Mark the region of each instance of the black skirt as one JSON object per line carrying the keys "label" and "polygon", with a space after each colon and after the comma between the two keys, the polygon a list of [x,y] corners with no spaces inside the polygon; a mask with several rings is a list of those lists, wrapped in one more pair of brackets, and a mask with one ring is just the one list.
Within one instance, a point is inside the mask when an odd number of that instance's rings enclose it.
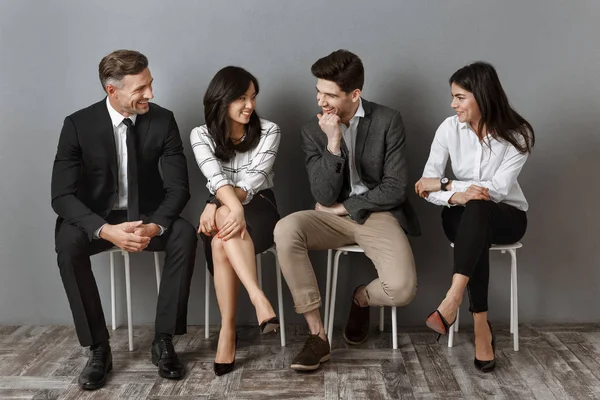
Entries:
{"label": "black skirt", "polygon": [[[276,225],[280,218],[278,211],[274,194],[271,189],[266,189],[255,194],[253,198],[248,204],[244,205],[244,215],[246,223],[246,229],[254,244],[255,254],[261,254],[272,246],[274,242],[273,232]],[[200,234],[203,243],[205,256],[207,267],[211,274],[214,275],[214,271],[211,242],[214,236],[208,236]]]}

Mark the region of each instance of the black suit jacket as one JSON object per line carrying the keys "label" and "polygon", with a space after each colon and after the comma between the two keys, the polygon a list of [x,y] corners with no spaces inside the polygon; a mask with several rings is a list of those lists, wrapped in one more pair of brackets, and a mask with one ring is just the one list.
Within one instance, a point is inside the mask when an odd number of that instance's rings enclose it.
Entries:
{"label": "black suit jacket", "polygon": [[[66,117],[60,136],[52,173],[51,193],[53,209],[58,215],[56,232],[62,223],[69,223],[85,231],[91,241],[95,231],[104,224],[117,199],[118,193],[118,170],[116,148],[113,128],[105,99]],[[187,165],[178,128],[172,112],[150,102],[150,109],[146,114],[138,115],[136,123],[140,211],[145,217],[145,223],[155,223],[168,228],[179,215],[190,198]]]}
{"label": "black suit jacket", "polygon": [[395,216],[404,230],[410,235],[419,236],[421,232],[417,217],[408,200],[408,165],[407,161],[404,126],[400,113],[387,107],[361,99],[365,114],[359,121],[355,146],[355,162],[359,177],[369,190],[364,194],[348,197],[350,192],[349,173],[347,158],[347,149],[343,141],[341,157],[331,154],[327,149],[327,136],[321,131],[316,116],[301,129],[307,171],[313,196],[321,205],[328,206],[336,202],[341,202],[354,220],[361,224],[368,218],[371,212],[388,211]]}

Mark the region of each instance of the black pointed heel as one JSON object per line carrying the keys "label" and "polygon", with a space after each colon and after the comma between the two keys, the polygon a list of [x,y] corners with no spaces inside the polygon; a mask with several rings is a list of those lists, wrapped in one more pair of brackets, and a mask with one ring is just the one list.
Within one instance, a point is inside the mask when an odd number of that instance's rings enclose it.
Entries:
{"label": "black pointed heel", "polygon": [[[431,313],[430,313],[426,320],[426,324],[429,328],[438,333],[436,341],[438,341],[442,335],[446,335],[449,331],[450,327],[456,322],[456,316],[450,324],[437,309]],[[443,327],[443,330],[440,330],[438,326],[440,321]]]}
{"label": "black pointed heel", "polygon": [[495,356],[495,335],[491,323],[487,321],[490,331],[492,338],[491,344],[492,346],[494,358],[492,360],[482,361],[474,357],[474,364],[476,368],[483,372],[490,372],[494,370],[496,365]]}
{"label": "black pointed heel", "polygon": [[[235,352],[234,354],[234,358],[233,362],[229,363],[220,363],[214,362],[214,372],[216,376],[221,376],[231,372],[234,370],[235,362]],[[236,340],[235,338],[236,346],[236,351],[237,349],[239,341],[239,338],[237,332],[236,331]]]}
{"label": "black pointed heel", "polygon": [[280,323],[277,317],[274,317],[262,322],[259,326],[259,327],[261,334],[266,334],[275,331],[279,328],[280,324]]}

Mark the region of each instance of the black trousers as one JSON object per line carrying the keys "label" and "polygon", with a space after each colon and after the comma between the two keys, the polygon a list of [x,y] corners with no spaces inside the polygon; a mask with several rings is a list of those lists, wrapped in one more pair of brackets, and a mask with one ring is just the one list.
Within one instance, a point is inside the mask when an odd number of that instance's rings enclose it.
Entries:
{"label": "black trousers", "polygon": [[[85,232],[71,224],[63,223],[60,227],[55,238],[58,263],[63,283],[73,316],[77,335],[82,346],[90,346],[108,340],[109,336],[97,286],[91,267],[90,256],[111,248],[113,244],[102,239],[89,240]],[[166,255],[162,275],[156,311],[155,328],[156,332],[177,335],[186,333],[187,323],[187,310],[191,279],[194,267],[197,239],[193,225],[179,217],[166,231],[163,235],[153,237],[145,251],[164,251]],[[106,220],[113,225],[126,221],[126,212],[113,210]]]}
{"label": "black trousers", "polygon": [[[275,196],[271,189],[265,189],[255,194],[251,201],[244,206],[244,216],[246,223],[246,229],[252,240],[254,245],[255,254],[261,254],[272,246],[274,242],[274,238],[273,234],[275,226],[280,218],[277,208]],[[213,237],[200,234],[204,247],[205,258],[207,262],[207,267],[212,276],[214,274],[214,265],[212,257],[212,248],[211,244]]]}
{"label": "black trousers", "polygon": [[454,243],[454,272],[470,277],[467,287],[470,305],[469,311],[473,313],[484,312],[488,310],[489,262],[489,249],[492,244],[510,244],[518,241],[524,236],[527,225],[526,213],[510,205],[488,201],[479,200],[468,202],[465,207],[455,207],[445,208],[442,213],[443,228],[448,239]]}

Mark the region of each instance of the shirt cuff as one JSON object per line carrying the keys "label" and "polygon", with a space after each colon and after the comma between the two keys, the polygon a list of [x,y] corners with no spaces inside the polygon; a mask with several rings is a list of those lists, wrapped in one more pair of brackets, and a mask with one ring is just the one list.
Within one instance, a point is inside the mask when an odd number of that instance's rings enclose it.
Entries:
{"label": "shirt cuff", "polygon": [[106,224],[104,224],[94,232],[93,237],[95,239],[100,239],[100,233],[102,229]]}
{"label": "shirt cuff", "polygon": [[456,180],[452,180],[452,191],[457,192],[466,192],[466,191],[470,185],[471,187],[471,183],[467,182],[460,181]]}
{"label": "shirt cuff", "polygon": [[167,229],[162,226],[158,224],[156,225],[160,228],[160,232],[156,235],[158,236],[162,236],[165,232]]}
{"label": "shirt cuff", "polygon": [[254,191],[246,182],[242,181],[235,185],[240,188],[246,192],[246,197],[244,201],[243,200],[242,205],[246,205],[247,204],[252,200],[254,195]]}

